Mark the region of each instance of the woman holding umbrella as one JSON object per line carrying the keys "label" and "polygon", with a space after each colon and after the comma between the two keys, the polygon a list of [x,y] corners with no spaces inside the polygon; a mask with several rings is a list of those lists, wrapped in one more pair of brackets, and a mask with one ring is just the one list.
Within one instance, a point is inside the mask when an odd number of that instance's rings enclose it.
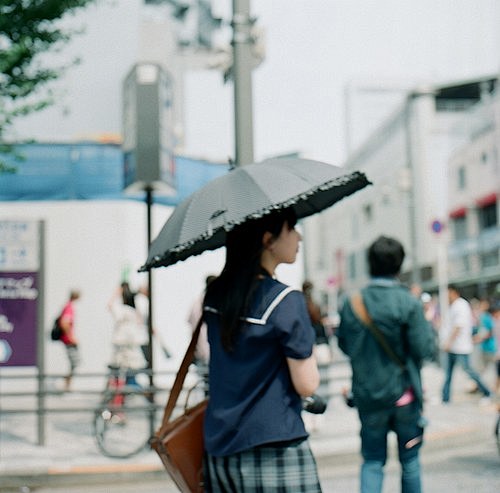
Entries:
{"label": "woman holding umbrella", "polygon": [[[319,374],[312,352],[315,337],[302,293],[279,282],[274,278],[275,269],[280,263],[294,263],[301,237],[294,227],[297,220],[321,211],[370,184],[364,173],[354,171],[346,175],[343,169],[325,163],[299,158],[277,158],[234,168],[190,195],[177,206],[150,247],[143,271],[162,266],[166,267],[209,250],[226,246],[226,264],[219,278],[210,284],[204,302],[204,320],[207,324],[210,349],[209,378],[209,400],[205,415],[204,434],[206,455],[204,476],[205,492],[321,492],[315,461],[311,453],[301,415],[303,397],[309,412],[324,412],[324,405],[310,397],[319,385]],[[183,383],[191,354],[190,345],[176,378],[165,409],[162,427],[157,433],[157,441],[166,438],[169,422]],[[161,448],[157,450],[174,480],[181,475]]]}
{"label": "woman holding umbrella", "polygon": [[254,491],[279,492],[321,492],[315,460],[310,450],[306,431],[301,416],[303,397],[311,396],[319,385],[319,374],[313,353],[314,335],[302,293],[283,284],[274,278],[276,266],[295,261],[301,236],[295,229],[296,216],[292,208],[267,214],[260,218],[248,220],[226,234],[226,262],[222,273],[208,288],[204,304],[204,317],[207,324],[211,354],[209,378],[210,398],[205,417],[205,488],[207,492],[250,492]]}

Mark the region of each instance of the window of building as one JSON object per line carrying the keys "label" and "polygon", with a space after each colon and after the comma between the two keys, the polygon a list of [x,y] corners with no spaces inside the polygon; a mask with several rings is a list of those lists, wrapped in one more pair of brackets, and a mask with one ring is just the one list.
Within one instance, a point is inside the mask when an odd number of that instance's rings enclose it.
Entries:
{"label": "window of building", "polygon": [[423,282],[432,280],[434,275],[432,266],[428,265],[420,268],[420,278]]}
{"label": "window of building", "polygon": [[452,228],[455,241],[456,240],[462,240],[467,238],[467,227],[466,216],[456,217],[452,219]]}
{"label": "window of building", "polygon": [[499,263],[499,248],[483,253],[480,255],[480,259],[481,267],[483,268],[494,267],[498,265]]}
{"label": "window of building", "polygon": [[479,219],[479,225],[481,230],[482,230],[498,226],[497,225],[497,205],[495,201],[494,203],[480,207],[478,211]]}
{"label": "window of building", "polygon": [[410,284],[412,273],[411,271],[406,271],[401,273],[400,273],[398,277],[403,284]]}
{"label": "window of building", "polygon": [[460,166],[462,167],[458,168],[458,189],[460,190],[464,190],[466,187],[466,170],[464,166]]}

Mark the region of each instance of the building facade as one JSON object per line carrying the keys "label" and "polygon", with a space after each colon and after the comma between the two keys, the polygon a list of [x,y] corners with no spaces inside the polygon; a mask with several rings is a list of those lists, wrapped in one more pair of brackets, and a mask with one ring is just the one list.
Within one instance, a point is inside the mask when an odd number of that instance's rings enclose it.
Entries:
{"label": "building facade", "polygon": [[404,104],[394,112],[345,163],[346,169],[364,171],[374,185],[340,202],[332,208],[304,221],[306,272],[330,311],[335,311],[340,293],[361,288],[368,279],[366,248],[379,235],[394,236],[402,242],[407,254],[401,275],[403,282],[419,284],[424,290],[436,292],[441,284],[457,282],[465,288],[468,296],[476,296],[495,289],[500,282],[498,204],[500,185],[499,162],[499,103],[496,77],[441,86],[417,88],[408,94]]}
{"label": "building facade", "polygon": [[451,155],[448,165],[449,179],[448,183],[449,205],[449,233],[448,264],[450,277],[456,283],[464,287],[469,296],[486,296],[495,292],[500,281],[500,208],[499,204],[500,190],[500,164],[499,155],[500,133],[500,100],[498,94],[487,98],[470,110],[461,123],[461,128],[468,141]]}

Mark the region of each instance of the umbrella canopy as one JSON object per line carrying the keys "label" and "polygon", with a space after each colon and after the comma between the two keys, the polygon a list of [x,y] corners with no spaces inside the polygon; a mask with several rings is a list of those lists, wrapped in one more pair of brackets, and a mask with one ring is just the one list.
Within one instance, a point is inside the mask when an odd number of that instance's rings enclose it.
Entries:
{"label": "umbrella canopy", "polygon": [[188,197],[177,206],[157,237],[151,244],[147,260],[141,270],[163,266],[168,266],[195,255],[224,246],[226,233],[249,219],[257,218],[276,210],[293,207],[299,219],[320,212],[345,197],[370,184],[365,175],[359,171],[345,174],[341,168],[321,162],[297,158],[275,158],[258,163],[241,166],[231,170],[225,175],[215,179]]}

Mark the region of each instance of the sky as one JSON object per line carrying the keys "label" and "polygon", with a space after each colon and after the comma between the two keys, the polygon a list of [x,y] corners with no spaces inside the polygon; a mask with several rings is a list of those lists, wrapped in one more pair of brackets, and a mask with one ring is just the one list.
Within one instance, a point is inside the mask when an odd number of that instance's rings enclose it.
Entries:
{"label": "sky", "polygon": [[[341,165],[346,157],[346,127],[351,141],[358,145],[380,118],[392,111],[401,96],[401,89],[425,83],[439,84],[499,73],[500,67],[500,2],[496,0],[314,0],[250,0],[251,12],[265,32],[266,58],[253,72],[254,154],[256,161],[277,154],[299,152],[307,157]],[[43,112],[17,121],[12,137],[52,141],[64,141],[89,137],[104,133],[121,133],[121,81],[137,60],[139,20],[145,9],[141,0],[101,0],[68,22],[85,29],[59,55],[47,56],[46,61],[81,57],[81,63],[69,71],[57,84],[59,95],[57,105]],[[184,100],[175,104],[183,104],[185,121],[183,154],[223,162],[234,155],[232,85],[223,83],[221,72],[213,70],[192,70],[185,75]],[[213,13],[230,20],[232,6],[231,0],[213,0]]]}

